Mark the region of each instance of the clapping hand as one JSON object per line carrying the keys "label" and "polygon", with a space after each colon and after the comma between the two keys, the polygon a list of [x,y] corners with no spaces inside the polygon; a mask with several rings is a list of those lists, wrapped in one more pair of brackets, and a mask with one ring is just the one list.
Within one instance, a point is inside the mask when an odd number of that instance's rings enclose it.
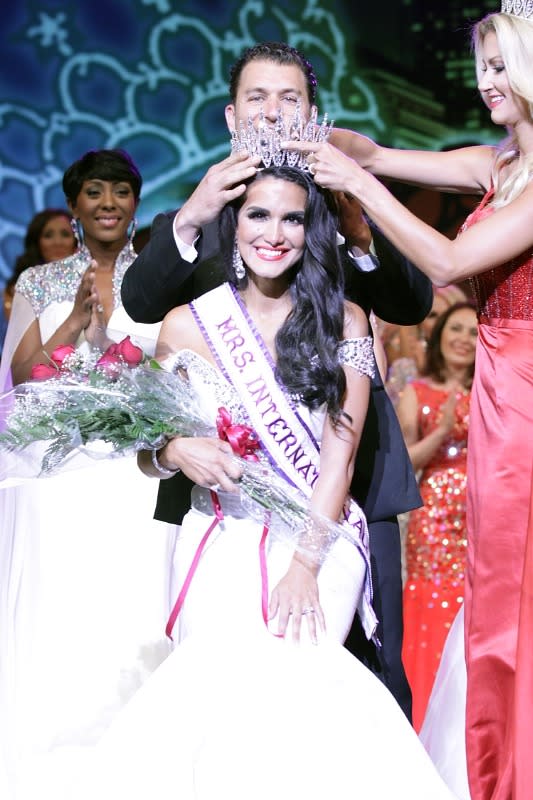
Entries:
{"label": "clapping hand", "polygon": [[95,275],[97,264],[96,260],[91,260],[90,265],[84,273],[75,296],[74,303],[70,316],[76,323],[76,327],[79,327],[80,331],[86,329],[90,323],[93,306],[98,305],[99,301],[98,292],[96,288]]}
{"label": "clapping hand", "polygon": [[440,408],[440,415],[439,428],[447,435],[454,427],[456,420],[456,416],[455,412],[457,403],[457,391],[459,387],[459,383],[455,386],[453,386],[446,400]]}

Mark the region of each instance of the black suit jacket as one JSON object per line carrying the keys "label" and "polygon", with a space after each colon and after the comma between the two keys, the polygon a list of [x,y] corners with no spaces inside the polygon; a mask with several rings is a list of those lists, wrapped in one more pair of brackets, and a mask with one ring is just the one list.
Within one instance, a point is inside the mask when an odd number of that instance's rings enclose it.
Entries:
{"label": "black suit jacket", "polygon": [[[186,303],[220,284],[224,279],[219,250],[218,223],[214,222],[204,228],[196,245],[199,257],[192,265],[181,257],[175,243],[172,224],[176,212],[158,215],[154,220],[150,240],[126,272],[122,286],[122,300],[127,312],[135,321],[149,323],[160,321],[173,307]],[[385,519],[422,505],[415,477],[395,412],[376,368],[376,376],[373,380],[368,410],[357,455],[351,493],[363,509],[369,522]],[[432,289],[430,281],[394,248],[376,227],[372,226],[374,244],[380,263],[380,267],[369,273],[358,271],[345,253],[346,295],[369,313],[371,309],[383,320],[397,324],[416,324],[426,317],[432,305]],[[155,518],[178,524],[190,506],[191,481],[180,473],[174,477],[160,481]]]}

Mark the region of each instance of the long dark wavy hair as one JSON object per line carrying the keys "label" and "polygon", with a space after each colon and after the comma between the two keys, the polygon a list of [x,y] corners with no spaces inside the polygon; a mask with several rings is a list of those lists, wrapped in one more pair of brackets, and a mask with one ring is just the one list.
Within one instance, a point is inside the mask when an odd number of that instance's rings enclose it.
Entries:
{"label": "long dark wavy hair", "polygon": [[[472,309],[475,313],[476,309],[473,303],[466,301],[452,305],[438,317],[427,343],[426,358],[424,367],[421,371],[421,375],[429,377],[439,383],[445,383],[447,377],[446,370],[446,366],[442,352],[441,345],[441,341],[443,329],[451,315],[462,309]],[[472,384],[474,372],[474,361],[468,369],[465,384],[465,388],[470,388]]]}
{"label": "long dark wavy hair", "polygon": [[[307,195],[304,217],[305,244],[302,258],[291,270],[289,287],[293,308],[276,335],[277,376],[290,392],[298,395],[308,408],[315,409],[326,402],[330,419],[336,424],[342,415],[341,406],[346,387],[345,374],[338,360],[337,350],[339,341],[343,338],[344,312],[344,275],[337,245],[338,221],[334,204],[329,193],[319,188],[308,174],[288,166],[271,167],[259,171],[250,183],[270,177],[299,185],[304,189]],[[244,195],[224,208],[220,218],[220,238],[227,278],[233,285],[237,284],[232,262],[238,212],[245,199]],[[239,285],[246,286],[246,276]]]}

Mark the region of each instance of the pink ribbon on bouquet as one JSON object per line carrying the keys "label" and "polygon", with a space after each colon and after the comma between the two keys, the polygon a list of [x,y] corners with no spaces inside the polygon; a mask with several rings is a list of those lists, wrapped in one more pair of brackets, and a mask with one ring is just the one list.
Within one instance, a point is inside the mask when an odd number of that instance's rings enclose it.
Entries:
{"label": "pink ribbon on bouquet", "polygon": [[[229,442],[235,454],[249,461],[258,461],[258,457],[255,451],[260,448],[260,443],[253,429],[249,426],[241,424],[233,424],[229,412],[225,408],[219,407],[216,421],[217,431],[220,439]],[[207,541],[224,517],[217,491],[210,490],[211,499],[215,516],[201,540],[196,550],[182,587],[168,620],[165,631],[168,638],[172,639],[172,633],[175,623],[183,605]],[[268,628],[268,579],[266,557],[266,538],[268,534],[270,518],[268,514],[264,524],[259,547],[259,555],[261,579],[261,606],[264,623]]]}

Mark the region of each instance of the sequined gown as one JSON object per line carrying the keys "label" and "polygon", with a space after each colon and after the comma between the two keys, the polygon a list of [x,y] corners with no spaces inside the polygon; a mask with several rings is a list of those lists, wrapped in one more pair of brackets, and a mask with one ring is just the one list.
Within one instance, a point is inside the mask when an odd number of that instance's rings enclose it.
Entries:
{"label": "sequined gown", "polygon": [[[530,800],[533,786],[533,759],[530,752],[533,735],[533,525],[531,500],[533,469],[533,252],[529,251],[511,261],[472,278],[471,284],[480,315],[474,385],[472,390],[468,458],[467,528],[469,535],[467,553],[467,579],[465,595],[465,635],[467,667],[467,759],[472,800]],[[491,190],[465,223],[468,227],[491,214]]]}
{"label": "sequined gown", "polygon": [[[66,754],[56,765],[54,777],[35,773],[29,777],[26,797],[47,800],[119,800],[169,800],[266,800],[323,799],[348,800],[371,797],[377,800],[453,800],[404,715],[387,688],[341,645],[351,624],[366,572],[365,562],[353,544],[340,537],[329,551],[318,576],[320,598],[327,622],[327,634],[312,646],[303,624],[301,645],[276,637],[277,619],[266,625],[261,612],[263,573],[259,554],[263,527],[262,514],[256,519],[238,496],[219,494],[226,519],[202,552],[174,632],[178,646],[138,691],[94,749]],[[219,405],[225,405],[235,423],[251,424],[237,392],[225,376],[197,354],[186,350],[178,353],[172,367],[184,369],[200,395],[202,411],[214,422]],[[181,588],[198,547],[214,516],[209,491],[195,487],[192,508],[183,519],[175,554],[176,586]],[[266,542],[267,587],[273,587],[285,572],[295,547],[278,535],[273,522]],[[299,405],[302,419],[319,442],[324,420],[323,408],[313,412]]]}
{"label": "sequined gown", "polygon": [[[170,602],[168,581],[176,531],[152,519],[158,484],[139,473],[134,456],[104,461],[90,461],[90,465],[0,491],[0,738],[10,782],[31,772],[34,759],[57,748],[91,741],[98,736],[130,695],[169,650],[164,630]],[[12,323],[20,326],[19,338],[35,318],[45,342],[69,313],[79,281],[91,258],[85,249],[66,260],[27,270],[17,285]],[[117,258],[114,277],[114,310],[108,325],[108,335],[117,341],[128,333],[150,352],[154,351],[159,325],[136,325],[125,313],[120,303],[120,284],[125,270],[136,255],[128,246]],[[17,338],[12,328],[9,340],[12,352]]]}
{"label": "sequined gown", "polygon": [[[413,723],[416,731],[420,729],[448,631],[464,598],[464,577],[466,556],[466,446],[468,429],[470,392],[460,392],[457,399],[454,427],[439,449],[425,466],[420,477],[420,490],[424,505],[410,513],[406,537],[406,580],[404,590],[404,644],[402,656],[413,695]],[[423,438],[436,428],[439,421],[440,410],[448,396],[447,392],[422,380],[411,382],[418,400],[418,437]]]}

